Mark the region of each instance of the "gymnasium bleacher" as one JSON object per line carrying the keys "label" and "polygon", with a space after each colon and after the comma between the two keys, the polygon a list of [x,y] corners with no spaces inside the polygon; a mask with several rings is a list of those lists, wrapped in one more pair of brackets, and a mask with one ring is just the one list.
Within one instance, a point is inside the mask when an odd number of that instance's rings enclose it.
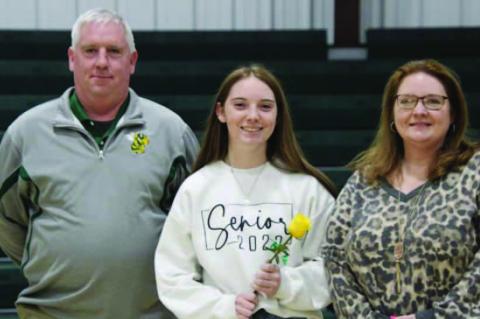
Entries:
{"label": "gymnasium bleacher", "polygon": [[[180,32],[135,32],[139,61],[131,85],[139,94],[169,107],[180,115],[200,137],[206,117],[213,102],[213,97],[223,77],[235,67],[252,62],[262,63],[274,72],[283,83],[291,109],[297,135],[308,159],[331,177],[340,190],[351,172],[344,167],[358,152],[366,148],[371,141],[377,125],[383,88],[391,72],[409,59],[433,57],[450,66],[460,75],[470,105],[471,135],[477,138],[480,127],[479,105],[480,91],[476,78],[480,63],[479,54],[471,54],[469,41],[479,39],[480,29],[424,29],[368,30],[366,48],[369,57],[365,60],[327,60],[328,49],[325,31],[246,31],[230,32],[214,31]],[[68,67],[66,51],[70,43],[69,31],[0,31],[0,135],[20,113],[37,104],[59,95],[74,82]],[[26,284],[18,268],[0,252],[0,318],[16,318],[13,308],[17,294]]]}

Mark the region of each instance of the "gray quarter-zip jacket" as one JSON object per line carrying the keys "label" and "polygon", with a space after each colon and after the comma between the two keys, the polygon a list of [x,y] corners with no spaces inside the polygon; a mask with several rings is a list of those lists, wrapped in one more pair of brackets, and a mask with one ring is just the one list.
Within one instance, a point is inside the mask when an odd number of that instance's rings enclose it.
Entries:
{"label": "gray quarter-zip jacket", "polygon": [[70,88],[59,98],[40,105],[24,113],[7,129],[0,145],[0,248],[19,265],[28,282],[28,287],[21,292],[17,301],[17,308],[22,318],[130,318],[134,319],[159,318],[172,318],[159,301],[156,291],[153,265],[154,251],[168,210],[177,188],[188,172],[198,150],[198,143],[192,131],[175,113],[160,105],[138,96],[130,89],[130,102],[127,109],[101,150],[70,109],[69,100]]}

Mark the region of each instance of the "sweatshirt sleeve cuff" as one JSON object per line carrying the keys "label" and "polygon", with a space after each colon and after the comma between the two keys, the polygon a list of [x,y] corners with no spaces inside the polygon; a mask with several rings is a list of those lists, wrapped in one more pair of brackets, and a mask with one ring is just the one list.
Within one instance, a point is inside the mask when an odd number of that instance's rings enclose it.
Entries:
{"label": "sweatshirt sleeve cuff", "polygon": [[223,298],[225,299],[224,301],[225,305],[224,306],[226,318],[236,319],[237,317],[235,307],[235,303],[236,295],[227,295]]}
{"label": "sweatshirt sleeve cuff", "polygon": [[290,286],[289,278],[286,273],[287,271],[287,267],[280,267],[281,281],[280,287],[275,295],[275,298],[280,299],[286,299],[288,296],[289,291],[290,293]]}

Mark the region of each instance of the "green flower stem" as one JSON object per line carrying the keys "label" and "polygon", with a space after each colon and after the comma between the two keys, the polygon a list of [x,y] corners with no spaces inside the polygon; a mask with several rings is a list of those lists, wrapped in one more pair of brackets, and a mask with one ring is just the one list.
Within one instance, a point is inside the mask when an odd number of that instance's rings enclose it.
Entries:
{"label": "green flower stem", "polygon": [[287,239],[285,243],[281,244],[275,249],[275,253],[274,254],[268,261],[268,263],[272,263],[277,257],[278,255],[286,250],[287,250],[287,246],[291,241],[292,239],[292,235],[290,235],[288,239]]}

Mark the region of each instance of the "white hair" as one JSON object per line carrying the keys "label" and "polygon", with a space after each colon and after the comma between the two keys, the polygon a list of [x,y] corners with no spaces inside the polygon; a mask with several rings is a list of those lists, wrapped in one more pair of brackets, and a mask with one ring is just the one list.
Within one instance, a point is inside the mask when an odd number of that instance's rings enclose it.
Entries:
{"label": "white hair", "polygon": [[83,26],[88,23],[94,22],[101,23],[108,23],[113,22],[119,24],[123,27],[126,41],[128,45],[131,54],[136,51],[134,39],[132,31],[130,27],[126,21],[122,17],[116,13],[107,9],[100,8],[96,8],[87,11],[79,16],[75,22],[72,28],[71,35],[71,44],[72,48],[76,48],[80,40],[80,31]]}

